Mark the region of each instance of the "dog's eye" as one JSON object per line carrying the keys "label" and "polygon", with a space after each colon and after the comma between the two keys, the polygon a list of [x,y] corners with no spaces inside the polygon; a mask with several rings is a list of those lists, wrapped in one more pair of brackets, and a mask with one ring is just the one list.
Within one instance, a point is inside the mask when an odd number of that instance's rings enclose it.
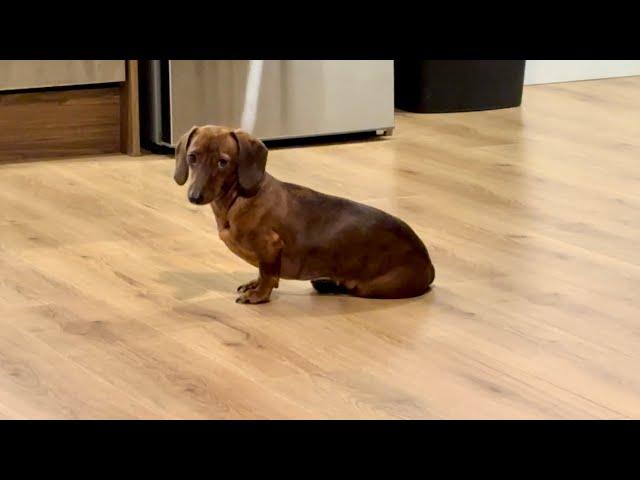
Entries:
{"label": "dog's eye", "polygon": [[219,168],[223,168],[227,165],[228,161],[226,159],[222,158],[221,157],[218,161],[218,164]]}
{"label": "dog's eye", "polygon": [[195,164],[196,160],[196,158],[195,154],[190,154],[187,156],[187,160],[190,165],[191,165]]}

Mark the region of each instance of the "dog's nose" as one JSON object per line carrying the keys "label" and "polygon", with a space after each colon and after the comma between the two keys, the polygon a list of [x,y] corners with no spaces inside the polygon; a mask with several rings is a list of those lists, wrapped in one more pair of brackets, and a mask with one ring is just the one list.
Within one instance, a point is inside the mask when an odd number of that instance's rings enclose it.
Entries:
{"label": "dog's nose", "polygon": [[189,201],[194,204],[198,204],[202,203],[203,199],[203,197],[202,193],[198,193],[200,194],[189,194]]}

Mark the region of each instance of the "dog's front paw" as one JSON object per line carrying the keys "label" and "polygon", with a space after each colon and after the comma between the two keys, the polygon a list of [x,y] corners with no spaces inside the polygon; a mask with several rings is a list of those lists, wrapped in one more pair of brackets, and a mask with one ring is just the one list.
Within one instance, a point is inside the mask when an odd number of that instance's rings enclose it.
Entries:
{"label": "dog's front paw", "polygon": [[259,281],[258,279],[252,281],[245,284],[241,285],[237,288],[237,292],[243,293],[253,289],[257,288]]}
{"label": "dog's front paw", "polygon": [[270,294],[261,294],[255,290],[251,290],[246,292],[241,295],[236,299],[236,303],[247,304],[257,304],[264,303],[268,302],[270,298]]}

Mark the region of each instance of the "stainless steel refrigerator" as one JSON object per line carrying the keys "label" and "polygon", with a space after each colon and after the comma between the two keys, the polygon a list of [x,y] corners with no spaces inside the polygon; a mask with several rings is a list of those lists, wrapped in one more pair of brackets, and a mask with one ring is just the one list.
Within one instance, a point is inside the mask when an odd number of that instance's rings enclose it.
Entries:
{"label": "stainless steel refrigerator", "polygon": [[[394,80],[393,61],[382,60],[265,60],[262,67],[254,128],[252,133],[263,140],[287,139],[364,132],[390,135],[394,126]],[[250,60],[160,60],[141,62],[141,127],[145,139],[158,145],[175,146],[181,135],[194,125],[214,124],[237,128],[241,126],[241,118],[245,107]]]}

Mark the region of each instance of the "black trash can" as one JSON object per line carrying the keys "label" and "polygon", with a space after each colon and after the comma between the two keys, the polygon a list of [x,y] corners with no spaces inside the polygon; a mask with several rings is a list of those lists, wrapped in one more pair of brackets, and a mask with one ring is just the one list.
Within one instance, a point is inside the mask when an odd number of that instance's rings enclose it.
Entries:
{"label": "black trash can", "polygon": [[440,113],[500,109],[520,106],[522,98],[525,64],[523,60],[394,60],[395,82],[395,105],[398,109],[418,113]]}

